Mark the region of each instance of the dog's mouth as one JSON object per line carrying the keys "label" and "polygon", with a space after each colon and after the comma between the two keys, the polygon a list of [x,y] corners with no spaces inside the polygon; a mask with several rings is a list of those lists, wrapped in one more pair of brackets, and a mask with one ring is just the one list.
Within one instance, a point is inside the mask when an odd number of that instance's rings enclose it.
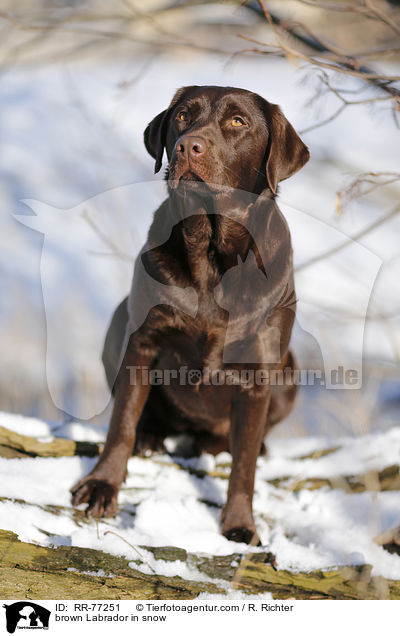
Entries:
{"label": "dog's mouth", "polygon": [[189,168],[179,176],[174,178],[170,184],[172,188],[179,191],[180,190],[184,191],[188,190],[196,190],[206,188],[207,186],[206,182],[195,172]]}
{"label": "dog's mouth", "polygon": [[186,182],[190,182],[205,183],[205,181],[197,174],[191,170],[190,169],[186,171],[179,177],[179,183]]}
{"label": "dog's mouth", "polygon": [[178,191],[186,192],[188,190],[199,190],[208,189],[206,181],[195,172],[189,168],[183,172],[179,175],[173,174],[170,173],[168,177],[168,183],[171,189]]}
{"label": "dog's mouth", "polygon": [[217,182],[206,180],[193,170],[190,165],[185,167],[180,174],[180,166],[173,165],[167,170],[166,179],[170,189],[175,191],[179,194],[184,195],[192,193],[207,197],[221,193],[230,192],[234,189],[232,185],[224,185]]}

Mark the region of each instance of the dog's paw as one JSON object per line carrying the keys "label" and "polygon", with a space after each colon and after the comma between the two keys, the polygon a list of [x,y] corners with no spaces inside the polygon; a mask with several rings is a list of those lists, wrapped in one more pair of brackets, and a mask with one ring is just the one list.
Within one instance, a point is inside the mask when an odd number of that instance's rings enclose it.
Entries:
{"label": "dog's paw", "polygon": [[72,497],[72,504],[75,506],[82,504],[87,503],[86,514],[96,518],[116,516],[117,508],[118,488],[104,480],[96,479],[89,476],[79,482],[71,489]]}
{"label": "dog's paw", "polygon": [[244,543],[255,546],[261,546],[261,542],[258,536],[257,532],[245,527],[235,527],[223,533],[226,538],[231,541],[242,543]]}

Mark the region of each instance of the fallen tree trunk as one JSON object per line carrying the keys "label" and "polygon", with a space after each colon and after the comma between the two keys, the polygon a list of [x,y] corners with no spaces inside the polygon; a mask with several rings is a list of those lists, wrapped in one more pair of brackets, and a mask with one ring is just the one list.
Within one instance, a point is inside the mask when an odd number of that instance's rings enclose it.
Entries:
{"label": "fallen tree trunk", "polygon": [[0,599],[90,599],[192,599],[202,592],[224,593],[224,589],[212,583],[186,580],[178,576],[168,577],[155,574],[146,574],[130,566],[127,559],[110,555],[97,550],[65,546],[50,548],[21,542],[14,533],[0,530]]}
{"label": "fallen tree trunk", "polygon": [[[129,561],[123,557],[116,557],[97,550],[65,546],[50,548],[21,542],[13,532],[0,531],[0,598],[9,599],[154,599],[194,599],[202,592],[224,595],[228,587],[250,594],[270,592],[274,599],[400,599],[400,582],[371,576],[371,566],[345,567],[301,573],[278,570],[271,564],[271,555],[259,552],[243,557],[237,554],[216,557],[191,554],[180,548],[168,547],[140,547],[144,551],[151,552],[156,560],[185,562],[193,575],[193,581],[177,576],[169,577],[156,574],[143,573],[135,567],[142,562],[136,557]],[[209,582],[197,580],[200,573],[210,578]]]}
{"label": "fallen tree trunk", "polygon": [[0,457],[11,458],[42,457],[69,457],[77,455],[90,457],[98,455],[100,451],[100,445],[89,442],[77,442],[62,438],[55,438],[49,442],[42,442],[32,437],[19,434],[0,426]]}

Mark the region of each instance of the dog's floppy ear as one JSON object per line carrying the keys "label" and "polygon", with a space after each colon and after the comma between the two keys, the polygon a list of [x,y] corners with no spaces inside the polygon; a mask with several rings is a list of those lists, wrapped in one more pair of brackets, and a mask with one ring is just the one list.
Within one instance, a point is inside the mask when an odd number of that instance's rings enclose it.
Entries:
{"label": "dog's floppy ear", "polygon": [[263,109],[266,120],[269,135],[268,142],[266,164],[266,174],[269,186],[273,193],[276,194],[277,186],[279,182],[291,176],[301,169],[309,159],[309,151],[306,145],[302,141],[292,126],[284,116],[279,106],[264,101]]}
{"label": "dog's floppy ear", "polygon": [[154,172],[158,173],[161,167],[165,144],[166,139],[167,127],[169,116],[169,108],[163,111],[152,120],[145,130],[144,135],[144,140],[145,146],[150,155],[156,160]]}
{"label": "dog's floppy ear", "polygon": [[187,87],[183,87],[176,92],[168,108],[155,117],[149,124],[145,130],[144,135],[144,140],[145,146],[150,155],[155,159],[155,173],[159,172],[162,164],[162,160],[166,144],[166,140],[168,128],[168,124],[172,109],[192,90],[198,87],[194,86],[189,86]]}

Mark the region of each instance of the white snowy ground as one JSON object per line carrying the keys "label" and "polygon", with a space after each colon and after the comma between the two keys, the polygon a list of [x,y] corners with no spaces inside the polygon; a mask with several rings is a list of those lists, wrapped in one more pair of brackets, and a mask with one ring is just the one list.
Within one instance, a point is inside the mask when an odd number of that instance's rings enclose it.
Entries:
{"label": "white snowy ground", "polygon": [[[133,457],[128,462],[128,476],[119,499],[120,509],[117,518],[77,525],[70,507],[69,487],[92,467],[95,459],[74,457],[68,458],[0,459],[0,496],[8,499],[0,502],[0,528],[15,532],[21,540],[50,546],[69,545],[98,549],[136,560],[137,554],[125,541],[135,546],[176,546],[192,552],[218,555],[249,551],[248,546],[227,541],[219,532],[220,507],[225,501],[228,481],[222,477],[198,476],[178,467],[228,474],[230,455],[223,453],[216,457],[205,455],[200,458],[186,460],[165,454],[144,458]],[[265,549],[275,554],[279,568],[303,571],[342,565],[372,564],[372,574],[400,580],[400,556],[387,552],[372,541],[377,535],[400,524],[400,496],[398,491],[349,493],[342,490],[326,487],[315,490],[290,491],[290,482],[311,477],[330,478],[360,474],[400,463],[400,426],[387,431],[354,438],[337,438],[334,443],[340,449],[318,459],[300,459],[305,455],[332,445],[332,438],[269,439],[269,456],[258,460],[254,501],[255,520]],[[36,419],[0,413],[0,425],[47,442],[54,434],[78,440],[101,441],[105,432],[96,427],[74,423],[59,428]],[[141,568],[150,573],[149,563],[158,574],[208,578],[190,569],[185,563],[155,560],[150,552],[140,549],[147,562]],[[45,505],[65,506],[57,516],[46,510]],[[289,479],[277,488],[268,481],[284,477]],[[108,529],[120,535],[105,534]],[[17,503],[14,498],[27,503]]]}

